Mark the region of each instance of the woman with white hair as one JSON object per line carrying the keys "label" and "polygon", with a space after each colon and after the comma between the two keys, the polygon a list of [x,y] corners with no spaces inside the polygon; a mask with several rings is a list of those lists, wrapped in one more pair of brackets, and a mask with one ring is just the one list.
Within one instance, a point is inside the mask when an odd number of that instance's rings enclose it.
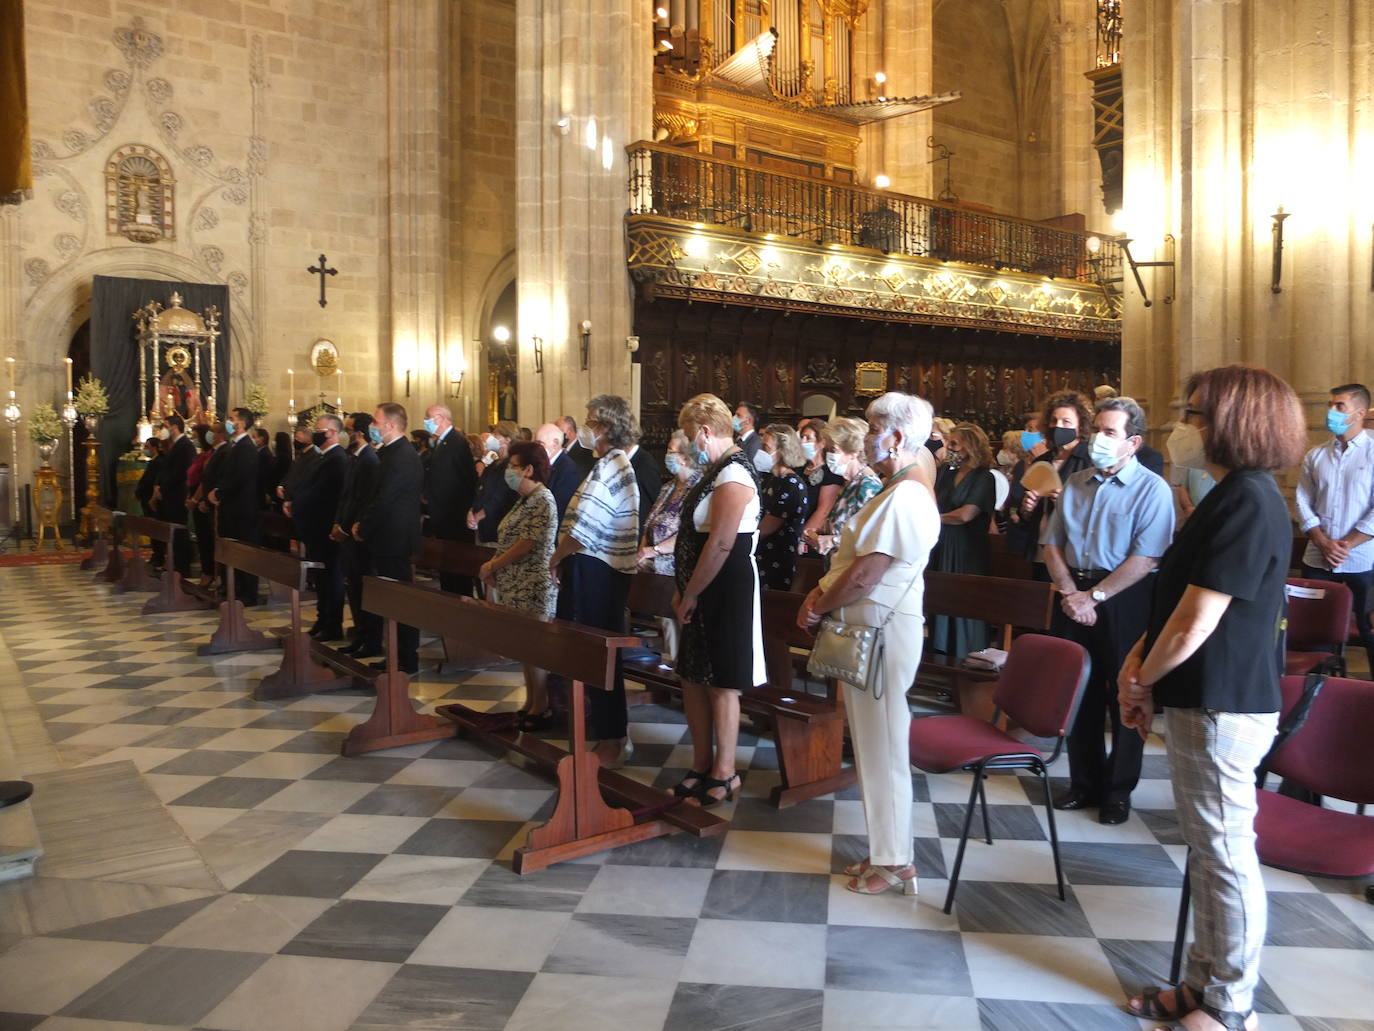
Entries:
{"label": "woman with white hair", "polygon": [[940,536],[940,515],[919,455],[929,435],[933,411],[928,401],[893,391],[874,400],[867,408],[868,431],[864,443],[868,465],[884,479],[883,487],[845,524],[829,571],[801,605],[796,622],[804,629],[813,629],[826,614],[844,623],[881,626],[885,648],[870,691],[844,684],[845,703],[868,829],[870,856],[846,868],[848,890],[874,895],[892,888],[904,895],[916,895],[917,877],[913,862],[912,789],[908,750],[910,712],[905,696],[920,663],[923,640],[923,576],[930,551]]}

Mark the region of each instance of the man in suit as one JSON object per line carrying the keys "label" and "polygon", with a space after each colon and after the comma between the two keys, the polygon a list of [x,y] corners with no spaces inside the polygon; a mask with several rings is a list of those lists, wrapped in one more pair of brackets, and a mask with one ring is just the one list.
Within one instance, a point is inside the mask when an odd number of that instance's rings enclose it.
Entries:
{"label": "man in suit", "polygon": [[216,523],[217,510],[210,500],[210,493],[218,483],[219,475],[227,449],[227,440],[221,423],[199,427],[197,432],[202,434],[205,445],[210,453],[202,469],[200,482],[192,499],[194,503],[193,515],[201,566],[200,585],[207,587],[214,582],[218,575],[217,566],[214,560],[215,550],[215,541],[218,531]]}
{"label": "man in suit", "polygon": [[636,442],[626,449],[635,476],[639,494],[639,523],[641,530],[647,523],[649,515],[658,496],[663,482],[663,467],[638,442],[642,431],[635,420],[632,431]]}
{"label": "man in suit", "polygon": [[[245,408],[233,408],[225,422],[225,431],[231,442],[227,447],[216,485],[210,492],[210,501],[219,507],[219,536],[253,544],[259,543],[261,535],[261,503],[259,497],[260,462],[257,448],[250,433],[254,420],[254,414]],[[258,605],[258,577],[241,570],[235,570],[235,596],[246,606]]]}
{"label": "man in suit", "polygon": [[271,448],[271,437],[267,430],[261,427],[254,427],[250,433],[258,450],[259,469],[258,484],[259,504],[262,509],[269,509],[275,499],[275,457]]}
{"label": "man in suit", "polygon": [[752,465],[761,445],[761,440],[757,430],[757,425],[761,415],[757,407],[747,402],[741,402],[735,410],[732,422],[737,442]]}
{"label": "man in suit", "polygon": [[349,469],[349,457],[339,442],[344,435],[342,420],[336,415],[324,414],[316,418],[312,442],[319,451],[318,459],[311,465],[309,475],[296,484],[294,496],[289,509],[297,538],[305,544],[307,560],[323,563],[316,578],[317,618],[309,632],[312,637],[326,642],[343,638],[342,617],[344,594],[343,570],[339,558],[339,544],[329,536]]}
{"label": "man in suit", "polygon": [[[154,496],[160,520],[183,526],[187,525],[187,474],[196,456],[196,449],[185,433],[184,419],[173,413],[163,420],[169,434],[167,452],[154,489]],[[175,536],[173,557],[174,569],[184,578],[189,577],[191,552],[188,532]]]}
{"label": "man in suit", "polygon": [[361,501],[372,494],[379,471],[380,463],[376,450],[369,444],[368,433],[373,417],[367,413],[354,413],[345,419],[345,430],[348,441],[349,464],[330,536],[339,546],[339,555],[345,580],[345,592],[353,622],[351,633],[352,643],[342,651],[355,656],[366,648],[363,630],[362,579],[368,569],[368,551],[366,543],[354,539],[350,531],[357,518]]}
{"label": "man in suit", "polygon": [[[406,439],[407,415],[404,406],[389,402],[377,406],[369,432],[374,443],[378,443],[379,474],[372,493],[362,502],[351,532],[354,539],[367,543],[370,552],[369,573],[407,583],[413,580],[412,560],[419,547],[423,474],[421,459]],[[402,624],[397,627],[397,665],[403,672],[413,675],[418,672],[418,629]],[[364,648],[355,654],[358,659],[382,652],[382,619],[364,612]],[[385,669],[385,662],[373,663],[374,668]]]}
{"label": "man in suit", "polygon": [[593,450],[583,445],[578,439],[578,425],[571,415],[565,415],[558,421],[563,431],[565,443],[565,452],[579,470],[583,479],[596,462],[596,456]]}
{"label": "man in suit", "polygon": [[[471,542],[475,540],[474,532],[467,527],[467,514],[474,502],[477,482],[474,459],[466,437],[454,428],[450,408],[436,403],[427,409],[424,425],[429,434],[430,451],[424,490],[428,515],[428,535],[438,539]],[[440,572],[440,588],[447,592],[473,595],[475,586],[471,577],[445,572]]]}
{"label": "man in suit", "polygon": [[549,423],[541,426],[535,432],[534,439],[543,447],[549,458],[550,472],[546,485],[554,497],[560,525],[567,507],[583,478],[583,474],[564,450],[564,431],[558,424]]}

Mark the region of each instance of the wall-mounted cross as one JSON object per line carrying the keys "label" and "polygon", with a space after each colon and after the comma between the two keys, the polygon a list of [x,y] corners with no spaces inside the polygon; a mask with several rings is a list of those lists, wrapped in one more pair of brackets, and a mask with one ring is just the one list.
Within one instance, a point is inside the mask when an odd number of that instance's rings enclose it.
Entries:
{"label": "wall-mounted cross", "polygon": [[326,257],[322,252],[319,256],[319,265],[308,267],[308,273],[320,275],[320,289],[319,304],[322,308],[327,306],[326,293],[326,276],[337,276],[338,270],[327,266]]}

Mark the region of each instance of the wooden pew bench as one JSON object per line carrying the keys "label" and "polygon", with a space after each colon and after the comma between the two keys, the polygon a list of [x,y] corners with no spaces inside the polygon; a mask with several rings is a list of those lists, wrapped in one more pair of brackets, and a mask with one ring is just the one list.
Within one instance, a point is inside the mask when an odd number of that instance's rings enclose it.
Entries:
{"label": "wooden pew bench", "polygon": [[135,541],[134,558],[126,572],[127,577],[137,567],[139,576],[146,576],[140,551],[137,542],[140,536],[164,543],[167,560],[161,579],[161,587],[158,595],[148,601],[141,612],[145,615],[159,613],[189,611],[211,607],[210,603],[189,594],[183,589],[183,581],[173,562],[177,535],[188,533],[187,526],[146,517],[125,515],[123,519],[125,530]]}
{"label": "wooden pew bench", "polygon": [[[142,532],[131,528],[130,523],[141,524],[144,517],[131,516],[119,510],[113,513],[116,538],[112,556],[103,578],[113,584],[113,593],[142,592],[153,592],[159,589],[158,580],[149,574],[143,555]],[[127,566],[123,563],[120,542],[127,543],[129,550]],[[119,574],[116,578],[113,573],[117,569]]]}
{"label": "wooden pew bench", "polygon": [[[521,755],[538,768],[555,772],[559,795],[550,821],[530,832],[526,845],[516,850],[513,863],[516,873],[532,872],[558,862],[681,831],[700,836],[723,834],[728,822],[701,808],[679,804],[666,794],[616,772],[603,769],[597,757],[585,748],[585,688],[598,689],[612,682],[620,650],[637,644],[639,639],[557,620],[544,620],[494,604],[369,576],[364,583],[363,608],[384,618],[389,667],[377,682],[377,706],[372,719],[350,732],[346,754],[440,736],[432,717],[416,712],[409,694],[409,678],[397,669],[394,657],[398,622],[491,651],[508,661],[533,665],[566,678],[570,684],[570,744],[567,752],[533,735],[498,726],[489,716],[459,704],[442,705],[437,711],[463,731]],[[608,806],[607,799],[631,808]]]}
{"label": "wooden pew bench", "polygon": [[[438,590],[437,575],[450,574],[470,577],[475,581],[482,565],[497,553],[494,548],[480,544],[427,537],[422,539],[420,553],[415,557],[414,566],[417,571],[429,572],[436,576],[436,582],[430,585],[431,589]],[[436,672],[442,673],[446,665],[453,669],[478,669],[505,662],[503,658],[459,638],[443,637],[444,657],[437,665]]]}
{"label": "wooden pew bench", "polygon": [[[785,592],[764,591],[761,604],[768,685],[740,692],[740,708],[772,734],[777,745],[780,781],[770,794],[770,803],[781,808],[852,786],[857,776],[853,769],[843,767],[844,713],[835,684],[829,684],[825,696],[800,692],[794,682],[791,647],[809,647],[809,637],[794,624],[801,597]],[[673,577],[638,572],[633,579],[627,607],[633,616],[672,617]],[[625,678],[642,683],[658,696],[681,693],[677,673],[656,654],[628,658],[623,664]]]}

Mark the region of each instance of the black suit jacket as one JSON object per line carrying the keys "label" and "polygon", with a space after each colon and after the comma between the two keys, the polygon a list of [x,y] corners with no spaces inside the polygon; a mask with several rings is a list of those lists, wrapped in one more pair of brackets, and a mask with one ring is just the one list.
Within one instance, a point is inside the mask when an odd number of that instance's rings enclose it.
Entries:
{"label": "black suit jacket", "polygon": [[584,474],[566,453],[562,453],[553,461],[549,479],[546,485],[554,497],[560,524],[568,505],[584,478]]}
{"label": "black suit jacket", "polygon": [[1136,455],[1137,459],[1141,465],[1160,476],[1164,475],[1164,459],[1162,453],[1147,444],[1142,444]]}
{"label": "black suit jacket", "polygon": [[320,457],[320,453],[312,447],[306,449],[294,458],[281,482],[284,492],[284,500],[292,502],[300,485],[308,478],[315,463]]}
{"label": "black suit jacket", "polygon": [[362,504],[359,519],[363,539],[374,558],[412,558],[419,549],[423,471],[421,458],[403,435],[378,450],[379,475],[370,496]]}
{"label": "black suit jacket", "polygon": [[639,493],[639,516],[641,533],[660,491],[664,476],[663,468],[641,445],[630,460],[637,482]]}
{"label": "black suit jacket", "polygon": [[187,474],[196,456],[196,449],[190,438],[183,433],[171,446],[159,474],[158,485],[161,489],[161,502],[159,508],[162,518],[167,521],[184,522],[186,517],[186,505],[188,489]]}
{"label": "black suit jacket", "polygon": [[259,498],[259,482],[260,466],[258,449],[249,434],[226,447],[216,489],[219,491],[220,535],[248,542],[255,542],[259,539],[261,506]]}
{"label": "black suit jacket", "polygon": [[566,457],[570,458],[580,470],[584,479],[597,460],[594,452],[582,446],[580,442],[574,441],[565,452]]}
{"label": "black suit jacket", "polygon": [[472,532],[467,529],[466,519],[475,497],[477,480],[474,461],[467,439],[455,429],[450,429],[444,437],[432,445],[425,481],[425,492],[430,532],[434,537],[450,540],[472,540]]}
{"label": "black suit jacket", "polygon": [[153,490],[159,480],[162,471],[166,464],[166,456],[160,453],[155,455],[148,461],[135,489],[135,497],[140,503],[145,514],[152,514],[153,510],[151,506]]}
{"label": "black suit jacket", "polygon": [[225,461],[230,450],[230,444],[226,443],[213,449],[203,471],[202,484],[203,497],[208,497],[210,492],[218,487]]}
{"label": "black suit jacket", "polygon": [[276,481],[275,468],[275,456],[269,447],[258,447],[258,486],[259,506],[265,508],[270,506],[272,501],[277,500],[275,494]]}
{"label": "black suit jacket", "polygon": [[349,452],[349,465],[335,520],[344,532],[349,533],[360,514],[362,502],[369,498],[374,490],[380,467],[380,463],[376,450],[364,444],[357,452]]}
{"label": "black suit jacket", "polygon": [[326,540],[334,519],[350,468],[350,459],[342,447],[334,446],[311,463],[308,474],[296,484],[292,502],[292,517],[298,538],[307,543],[307,548],[313,548]]}
{"label": "black suit jacket", "polygon": [[757,430],[752,430],[747,438],[739,440],[739,445],[746,456],[752,464],[755,457],[761,446],[761,437]]}

